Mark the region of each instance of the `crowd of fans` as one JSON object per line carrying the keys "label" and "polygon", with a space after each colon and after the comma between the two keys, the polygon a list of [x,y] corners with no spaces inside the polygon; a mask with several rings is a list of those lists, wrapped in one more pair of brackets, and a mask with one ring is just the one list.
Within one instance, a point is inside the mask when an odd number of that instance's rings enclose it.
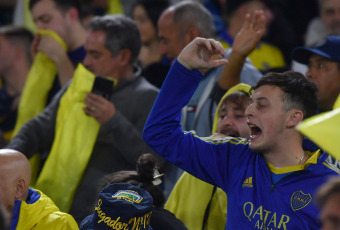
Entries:
{"label": "crowd of fans", "polygon": [[[0,1],[0,229],[198,229],[339,229],[340,223],[340,148],[327,148],[327,141],[317,142],[318,135],[307,135],[299,125],[320,115],[322,122],[328,116],[338,116],[340,103],[340,0],[128,0],[18,0]],[[340,124],[335,118],[334,130]]]}

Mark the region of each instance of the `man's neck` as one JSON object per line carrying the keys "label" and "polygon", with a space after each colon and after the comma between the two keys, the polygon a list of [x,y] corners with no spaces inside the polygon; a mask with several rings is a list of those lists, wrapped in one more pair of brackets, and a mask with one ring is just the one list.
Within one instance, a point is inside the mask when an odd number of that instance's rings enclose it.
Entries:
{"label": "man's neck", "polygon": [[290,143],[287,139],[287,141],[282,141],[282,144],[281,144],[271,151],[265,152],[263,154],[264,160],[277,168],[280,168],[294,166],[304,164],[309,157],[309,155],[305,153],[305,152],[302,147],[302,143],[299,141],[290,141]]}
{"label": "man's neck", "polygon": [[111,76],[118,81],[122,80],[123,79],[132,79],[134,75],[134,70],[132,66],[130,65],[120,71],[116,76]]}
{"label": "man's neck", "polygon": [[67,45],[69,51],[73,51],[84,45],[86,41],[87,33],[86,31],[81,24],[76,24],[73,28],[73,30],[71,34],[70,40]]}

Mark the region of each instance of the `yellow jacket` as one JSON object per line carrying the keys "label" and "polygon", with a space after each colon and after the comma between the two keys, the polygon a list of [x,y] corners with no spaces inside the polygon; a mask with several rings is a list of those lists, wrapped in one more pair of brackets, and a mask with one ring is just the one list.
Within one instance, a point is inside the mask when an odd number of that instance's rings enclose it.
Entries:
{"label": "yellow jacket", "polygon": [[27,200],[25,201],[16,200],[15,203],[11,225],[11,229],[26,230],[32,230],[30,229],[39,230],[75,230],[79,229],[78,225],[72,216],[66,213],[61,212],[55,205],[52,200],[41,192],[33,189],[29,189],[29,195]]}

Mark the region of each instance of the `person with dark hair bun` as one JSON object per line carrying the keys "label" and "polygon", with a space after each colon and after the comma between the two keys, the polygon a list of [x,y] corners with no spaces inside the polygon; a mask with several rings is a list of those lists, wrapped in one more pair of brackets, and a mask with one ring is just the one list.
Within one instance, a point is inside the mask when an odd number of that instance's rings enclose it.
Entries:
{"label": "person with dark hair bun", "polygon": [[153,230],[168,230],[166,229],[172,230],[174,229],[179,230],[183,230],[188,229],[174,214],[167,210],[163,208],[165,201],[165,197],[162,190],[157,186],[162,182],[160,178],[163,174],[159,174],[157,162],[156,157],[149,153],[141,155],[137,162],[137,171],[119,171],[108,175],[103,178],[99,191],[105,187],[110,184],[119,183],[127,183],[141,188],[149,192],[153,199],[153,208],[151,220],[151,226]]}

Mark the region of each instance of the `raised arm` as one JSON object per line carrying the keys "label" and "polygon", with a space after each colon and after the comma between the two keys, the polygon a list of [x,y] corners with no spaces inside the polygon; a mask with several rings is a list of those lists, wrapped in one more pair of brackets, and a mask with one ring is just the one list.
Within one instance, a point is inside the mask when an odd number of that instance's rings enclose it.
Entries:
{"label": "raised arm", "polygon": [[65,86],[70,79],[72,78],[74,71],[74,67],[72,62],[68,56],[67,53],[59,43],[53,38],[47,35],[37,35],[32,45],[33,54],[34,53],[38,52],[36,51],[41,51],[45,53],[55,64],[58,72],[59,84],[60,82],[61,87]]}
{"label": "raised arm", "polygon": [[[236,146],[231,146],[227,143],[227,150],[220,145],[215,145],[214,141],[207,141],[200,138],[193,132],[183,132],[180,122],[181,116],[181,110],[188,102],[195,91],[203,76],[198,69],[209,68],[219,66],[227,63],[227,59],[219,59],[224,56],[224,51],[220,43],[211,39],[196,38],[182,52],[178,58],[173,64],[158,96],[146,123],[143,134],[144,139],[152,149],[169,161],[201,179],[221,186],[226,180],[222,179],[228,174],[227,170],[234,167],[226,167],[229,161],[226,159],[234,153]],[[222,163],[224,161],[223,166],[216,166]],[[210,165],[217,165],[211,169]]]}
{"label": "raised arm", "polygon": [[218,83],[221,88],[225,90],[229,89],[240,82],[240,74],[243,66],[248,55],[255,49],[262,37],[265,32],[266,27],[266,23],[264,13],[262,10],[255,10],[251,15],[247,14],[245,22],[243,26],[239,32],[236,36],[232,47],[232,51],[228,59],[229,61],[228,65],[225,66],[222,72]]}

